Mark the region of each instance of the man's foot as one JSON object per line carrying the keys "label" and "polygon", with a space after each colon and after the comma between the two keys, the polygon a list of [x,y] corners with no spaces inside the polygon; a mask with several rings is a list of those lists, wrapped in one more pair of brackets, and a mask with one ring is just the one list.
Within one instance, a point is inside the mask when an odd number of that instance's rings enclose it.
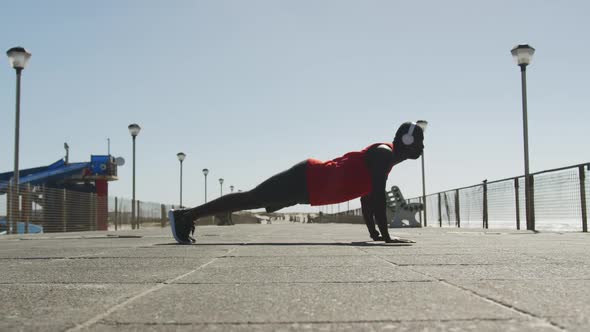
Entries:
{"label": "man's foot", "polygon": [[172,233],[176,241],[180,244],[191,244],[195,242],[195,240],[192,236],[194,233],[194,223],[184,218],[184,210],[177,210],[171,209],[168,214]]}

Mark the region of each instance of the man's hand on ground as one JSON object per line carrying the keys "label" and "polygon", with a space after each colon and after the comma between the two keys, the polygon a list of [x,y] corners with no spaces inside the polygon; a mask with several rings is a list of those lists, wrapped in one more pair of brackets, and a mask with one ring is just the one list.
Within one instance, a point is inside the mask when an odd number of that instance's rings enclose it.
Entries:
{"label": "man's hand on ground", "polygon": [[377,236],[371,236],[372,240],[375,241],[383,241],[386,243],[414,243],[416,242],[408,239],[403,239],[398,237],[390,238],[389,237],[385,238],[384,237],[380,235],[375,235]]}
{"label": "man's hand on ground", "polygon": [[396,237],[388,239],[385,239],[385,243],[414,243],[416,242],[408,239],[404,239]]}

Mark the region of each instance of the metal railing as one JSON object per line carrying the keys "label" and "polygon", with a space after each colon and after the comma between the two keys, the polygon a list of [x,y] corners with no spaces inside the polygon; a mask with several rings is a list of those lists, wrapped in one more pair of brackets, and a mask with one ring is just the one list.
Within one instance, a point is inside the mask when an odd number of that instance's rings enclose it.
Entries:
{"label": "metal railing", "polygon": [[170,208],[174,208],[174,205],[165,204],[150,202],[146,202],[137,200],[135,210],[137,214],[133,220],[132,215],[132,200],[130,199],[118,197],[109,197],[108,212],[109,229],[115,230],[130,229],[138,229],[144,227],[155,226],[164,227],[167,225],[168,221],[167,213]]}
{"label": "metal railing", "polygon": [[9,234],[14,233],[24,233],[37,232],[41,229],[45,232],[69,232],[76,231],[97,230],[99,226],[97,222],[100,218],[101,207],[105,205],[105,198],[92,193],[86,192],[26,185],[19,186],[18,191],[11,185],[7,185],[5,195],[0,195],[0,223],[3,231]]}
{"label": "metal railing", "polygon": [[[484,181],[480,184],[454,189],[432,194],[426,196],[426,218],[421,214],[420,219],[424,226],[453,227],[500,228],[510,228],[535,230],[580,231],[587,232],[587,209],[590,187],[588,176],[590,169],[590,163],[576,165],[532,173],[529,191],[531,199],[531,208],[532,212],[527,226],[524,175],[495,181]],[[422,197],[413,197],[409,202],[422,202]]]}
{"label": "metal railing", "polygon": [[[18,188],[18,199],[13,200],[15,188],[5,185],[0,187],[0,233],[28,233],[43,228],[43,232],[62,232],[104,230],[135,229],[147,226],[167,226],[167,210],[174,206],[160,203],[136,201],[136,217],[132,218],[132,200],[123,198],[98,196],[94,193],[61,189],[23,185]],[[506,228],[527,229],[524,184],[524,176],[520,176],[494,181],[484,181],[479,184],[435,193],[426,196],[427,210],[419,215],[422,226],[488,228]],[[590,195],[590,185],[589,181],[590,163],[575,165],[531,174],[530,191],[532,213],[529,222],[528,229],[539,230],[588,231],[587,218],[588,199]],[[335,214],[344,215],[362,216],[361,209],[355,209]],[[422,201],[422,197],[408,199],[409,203]]]}
{"label": "metal railing", "polygon": [[[520,176],[493,181],[483,181],[479,184],[449,190],[426,195],[426,217],[421,211],[419,220],[423,226],[446,227],[491,228],[567,231],[588,231],[588,221],[587,208],[590,195],[590,185],[589,181],[590,163],[576,165],[548,170],[530,174],[531,215],[529,219],[530,224],[527,229],[524,176]],[[353,209],[332,215],[345,215],[362,216],[361,209]],[[422,197],[407,198],[407,203],[423,203]]]}

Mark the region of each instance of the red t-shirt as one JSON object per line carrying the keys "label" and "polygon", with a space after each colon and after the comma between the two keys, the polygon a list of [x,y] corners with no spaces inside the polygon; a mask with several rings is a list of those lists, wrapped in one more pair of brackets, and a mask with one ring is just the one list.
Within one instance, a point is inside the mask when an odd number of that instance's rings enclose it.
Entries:
{"label": "red t-shirt", "polygon": [[[372,186],[371,175],[365,157],[368,150],[373,147],[384,144],[389,146],[393,151],[393,144],[389,143],[374,143],[361,151],[351,152],[332,160],[324,162],[314,159],[307,159],[306,177],[309,200],[310,204],[314,206],[344,202],[367,194],[372,191]],[[392,170],[389,168],[388,173]]]}

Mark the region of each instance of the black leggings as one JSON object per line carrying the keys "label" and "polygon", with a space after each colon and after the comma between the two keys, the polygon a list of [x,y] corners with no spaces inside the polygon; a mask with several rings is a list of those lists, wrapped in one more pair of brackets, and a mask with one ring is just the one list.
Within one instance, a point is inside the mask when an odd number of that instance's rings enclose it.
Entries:
{"label": "black leggings", "polygon": [[204,217],[228,212],[232,212],[251,209],[266,208],[266,212],[273,212],[286,207],[298,204],[308,204],[309,202],[306,181],[306,173],[307,159],[295,165],[289,169],[273,176],[266,180],[250,191],[227,194],[212,201],[188,210],[186,215],[193,220]]}

